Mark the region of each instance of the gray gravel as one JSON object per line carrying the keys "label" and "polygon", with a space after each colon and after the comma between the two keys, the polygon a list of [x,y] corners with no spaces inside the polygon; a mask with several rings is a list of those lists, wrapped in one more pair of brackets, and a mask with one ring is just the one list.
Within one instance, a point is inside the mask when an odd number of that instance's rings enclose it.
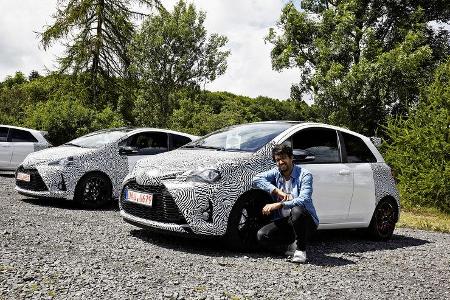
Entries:
{"label": "gray gravel", "polygon": [[396,229],[394,238],[387,242],[374,242],[364,238],[363,233],[355,231],[328,231],[319,233],[312,242],[309,251],[310,262],[305,265],[295,265],[283,258],[264,253],[237,253],[226,250],[216,241],[202,241],[178,238],[146,232],[123,222],[115,205],[105,210],[87,210],[77,207],[71,202],[51,200],[34,200],[18,195],[14,190],[14,178],[0,176],[0,299],[258,299],[428,299],[450,299],[450,235],[438,233],[406,229]]}

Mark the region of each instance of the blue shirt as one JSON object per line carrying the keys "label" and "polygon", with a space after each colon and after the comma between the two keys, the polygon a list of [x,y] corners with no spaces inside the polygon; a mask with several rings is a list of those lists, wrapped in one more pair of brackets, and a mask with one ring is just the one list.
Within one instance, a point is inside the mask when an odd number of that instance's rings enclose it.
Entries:
{"label": "blue shirt", "polygon": [[[312,193],[313,189],[312,186],[313,178],[311,173],[307,170],[296,165],[294,165],[291,175],[292,185],[292,193],[293,199],[291,200],[282,202],[283,207],[290,208],[301,205],[309,212],[316,224],[319,224],[319,220],[312,200]],[[268,171],[257,174],[253,179],[252,183],[254,187],[261,189],[271,194],[275,201],[279,201],[272,193],[275,188],[281,189],[285,181],[282,174],[280,172],[277,167],[276,167]],[[282,217],[280,210],[276,212],[276,218]]]}

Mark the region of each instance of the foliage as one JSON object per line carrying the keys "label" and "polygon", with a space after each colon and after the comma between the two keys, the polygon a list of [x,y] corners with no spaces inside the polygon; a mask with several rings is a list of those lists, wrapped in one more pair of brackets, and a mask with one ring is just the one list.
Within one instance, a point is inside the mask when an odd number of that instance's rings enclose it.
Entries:
{"label": "foliage", "polygon": [[39,103],[34,106],[28,106],[26,113],[26,118],[24,121],[24,126],[48,131],[48,138],[51,143],[55,145],[59,145],[77,137],[99,129],[124,126],[120,115],[113,112],[111,108],[107,107],[100,111],[93,110],[85,106],[78,100],[67,97],[61,99],[50,99],[49,101]]}
{"label": "foliage", "polygon": [[71,70],[74,74],[89,73],[89,86],[93,103],[98,102],[99,95],[109,84],[104,82],[116,75],[121,76],[126,74],[130,62],[127,50],[128,44],[135,32],[131,18],[137,14],[130,9],[131,3],[159,4],[159,1],[143,0],[59,0],[57,11],[54,16],[55,22],[51,25],[46,27],[44,32],[40,35],[42,44],[46,49],[54,42],[58,40],[70,41],[65,44],[65,54],[59,58],[60,70],[63,72]]}
{"label": "foliage", "polygon": [[200,84],[213,80],[224,73],[226,69],[226,59],[230,52],[221,50],[227,41],[226,37],[215,34],[208,36],[204,27],[205,13],[197,11],[193,4],[186,5],[185,1],[180,0],[175,6],[172,12],[162,9],[156,14],[149,16],[144,22],[141,29],[135,37],[131,46],[130,51],[132,57],[131,70],[139,80],[139,89],[137,93],[137,101],[135,110],[138,123],[155,126],[165,126],[173,109],[177,107],[179,100],[175,95],[178,91],[188,88],[193,90],[198,89]]}
{"label": "foliage", "polygon": [[406,207],[425,206],[438,208],[446,212],[450,212],[450,155],[450,56],[446,63],[442,64],[436,71],[433,82],[428,88],[422,102],[415,108],[410,110],[410,115],[407,119],[397,118],[391,119],[385,129],[389,138],[385,145],[385,158],[398,175],[400,193],[403,203]]}
{"label": "foliage", "polygon": [[193,97],[186,95],[179,94],[180,103],[180,107],[173,112],[169,124],[172,129],[183,131],[198,135],[203,135],[226,126],[244,123],[271,120],[312,120],[313,116],[307,104],[303,102],[293,101],[281,101],[265,97],[252,98],[234,95],[226,92],[204,92]]}
{"label": "foliage", "polygon": [[410,107],[416,105],[419,99],[420,89],[428,84],[434,68],[450,54],[449,33],[445,30],[431,27],[430,22],[450,22],[450,6],[447,0],[438,0],[385,1],[377,0],[342,0],[338,1],[316,0],[303,0],[302,5],[303,11],[298,11],[293,4],[286,5],[282,12],[277,28],[272,28],[266,39],[274,46],[271,53],[273,67],[277,70],[294,67],[298,67],[301,73],[300,82],[292,87],[291,96],[298,99],[309,92],[320,109],[321,119],[326,122],[345,126],[367,135],[372,135],[380,125],[384,125],[389,115],[405,115]]}

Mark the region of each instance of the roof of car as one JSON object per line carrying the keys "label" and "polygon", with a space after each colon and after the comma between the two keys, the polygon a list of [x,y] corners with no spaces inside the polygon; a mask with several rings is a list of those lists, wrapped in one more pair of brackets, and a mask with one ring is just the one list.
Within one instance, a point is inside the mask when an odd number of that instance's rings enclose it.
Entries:
{"label": "roof of car", "polygon": [[14,129],[18,129],[30,131],[35,132],[43,133],[47,133],[46,131],[38,130],[30,128],[23,127],[10,125],[2,124],[0,124],[0,127],[6,127]]}
{"label": "roof of car", "polygon": [[119,128],[115,128],[103,129],[96,132],[104,132],[121,131],[129,133],[130,132],[139,132],[152,130],[150,131],[156,131],[168,133],[172,133],[187,136],[187,137],[198,138],[198,136],[182,132],[166,129],[157,128],[149,127],[117,127]]}

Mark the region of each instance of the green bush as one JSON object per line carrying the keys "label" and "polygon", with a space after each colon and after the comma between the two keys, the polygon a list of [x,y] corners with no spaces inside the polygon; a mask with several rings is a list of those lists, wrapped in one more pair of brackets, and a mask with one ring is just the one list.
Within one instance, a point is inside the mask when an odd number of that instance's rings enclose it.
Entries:
{"label": "green bush", "polygon": [[406,207],[435,207],[445,212],[450,212],[450,159],[450,144],[449,140],[450,132],[450,59],[436,70],[434,81],[427,89],[422,101],[415,109],[411,110],[408,119],[393,119],[389,121],[386,130],[389,141],[384,145],[385,158],[397,174],[402,203]]}

